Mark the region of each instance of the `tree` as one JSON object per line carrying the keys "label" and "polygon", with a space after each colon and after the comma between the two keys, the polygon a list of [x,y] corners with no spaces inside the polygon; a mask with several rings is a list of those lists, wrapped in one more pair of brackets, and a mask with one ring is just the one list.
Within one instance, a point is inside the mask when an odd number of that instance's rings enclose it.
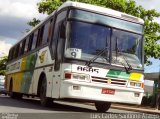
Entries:
{"label": "tree", "polygon": [[5,75],[6,69],[6,65],[8,58],[7,56],[3,56],[5,57],[0,57],[0,75]]}
{"label": "tree", "polygon": [[[147,65],[149,63],[148,58],[153,57],[157,59],[158,57],[160,60],[160,46],[157,42],[160,38],[160,24],[154,21],[154,18],[156,18],[160,16],[160,12],[159,14],[155,9],[147,10],[146,10],[141,6],[137,6],[135,1],[131,0],[72,0],[70,1],[75,1],[92,4],[104,7],[109,8],[123,12],[124,12],[131,15],[142,18],[144,21],[144,29],[145,47],[144,46],[145,54],[145,61]],[[45,13],[50,14],[64,2],[68,0],[42,0],[42,1],[38,3],[38,11],[41,13]]]}
{"label": "tree", "polygon": [[[39,21],[41,20],[39,20],[35,18],[33,18],[31,22],[30,20],[27,24],[33,27],[34,27],[41,22]],[[30,31],[28,30],[27,28],[26,32]]]}

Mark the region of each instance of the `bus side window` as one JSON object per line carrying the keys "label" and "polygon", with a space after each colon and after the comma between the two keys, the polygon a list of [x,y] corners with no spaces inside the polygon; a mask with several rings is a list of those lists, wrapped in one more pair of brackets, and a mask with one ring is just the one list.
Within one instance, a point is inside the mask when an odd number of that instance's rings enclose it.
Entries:
{"label": "bus side window", "polygon": [[65,30],[66,30],[65,26],[65,22],[62,21],[60,25],[60,26],[59,30],[60,28],[59,38],[65,39]]}
{"label": "bus side window", "polygon": [[27,53],[28,51],[29,42],[29,38],[27,38],[25,44],[24,53]]}
{"label": "bus side window", "polygon": [[48,33],[48,37],[47,42],[49,42],[51,38],[52,33],[54,26],[53,27],[54,23],[54,19],[53,17],[50,21],[50,24],[48,28],[49,28],[48,31],[49,29]]}
{"label": "bus side window", "polygon": [[61,29],[62,31],[61,27],[65,20],[67,13],[67,11],[61,11],[63,12],[59,13],[56,19],[55,27],[53,37],[52,44],[51,48],[52,46],[53,58],[57,59],[54,61],[56,62],[55,65],[54,70],[59,70],[60,66],[60,63],[62,59],[63,50],[63,46],[64,40],[61,36],[62,35],[61,33]]}
{"label": "bus side window", "polygon": [[25,54],[24,53],[24,51],[26,39],[22,41],[22,44],[21,55]]}
{"label": "bus side window", "polygon": [[18,56],[19,56],[23,55],[21,53],[22,47],[22,43],[21,41],[19,45]]}
{"label": "bus side window", "polygon": [[29,40],[28,51],[30,51],[32,46],[33,38],[34,34],[32,34],[29,36]]}
{"label": "bus side window", "polygon": [[13,61],[14,58],[14,46],[12,49],[12,54],[11,57]]}
{"label": "bus side window", "polygon": [[18,56],[19,45],[16,45],[14,48],[13,59],[17,58]]}
{"label": "bus side window", "polygon": [[42,44],[43,38],[44,26],[43,26],[39,29],[38,30],[38,46],[41,46]]}
{"label": "bus side window", "polygon": [[12,49],[11,59],[13,60],[14,58],[14,46]]}
{"label": "bus side window", "polygon": [[42,43],[43,44],[47,43],[49,37],[48,32],[49,34],[49,28],[50,22],[47,22],[44,27],[44,30]]}
{"label": "bus side window", "polygon": [[38,45],[37,42],[38,35],[38,31],[39,30],[35,31],[32,44],[31,50],[34,50],[37,46]]}
{"label": "bus side window", "polygon": [[15,50],[15,58],[17,58],[19,53],[18,50],[19,52],[19,44],[17,44]]}
{"label": "bus side window", "polygon": [[17,58],[16,57],[16,51],[17,53],[16,48],[16,46],[14,46],[13,51],[13,59]]}
{"label": "bus side window", "polygon": [[53,60],[55,57],[55,55],[56,51],[55,53],[56,49],[57,42],[59,35],[59,23],[60,23],[66,18],[67,12],[68,11],[61,11],[63,12],[59,13],[56,19],[56,23],[55,23],[53,36],[51,46],[53,54]]}
{"label": "bus side window", "polygon": [[12,49],[10,49],[9,54],[8,61],[11,61],[12,59]]}

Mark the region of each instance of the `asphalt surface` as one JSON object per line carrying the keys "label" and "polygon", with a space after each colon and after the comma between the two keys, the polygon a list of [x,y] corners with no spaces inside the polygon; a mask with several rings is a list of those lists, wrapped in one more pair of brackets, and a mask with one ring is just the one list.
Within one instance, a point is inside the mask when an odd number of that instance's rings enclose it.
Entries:
{"label": "asphalt surface", "polygon": [[160,117],[156,115],[154,115],[148,116],[150,114],[145,114],[147,116],[144,116],[144,114],[144,113],[141,113],[133,111],[128,111],[121,109],[115,109],[111,108],[105,113],[97,113],[95,108],[93,105],[89,105],[77,103],[64,102],[60,101],[55,101],[55,103],[49,107],[42,107],[40,104],[40,103],[39,99],[24,98],[20,100],[15,99],[11,99],[10,97],[2,95],[0,95],[0,119],[19,119],[23,118],[28,119],[35,119],[33,118],[40,119],[50,119],[48,118],[57,119],[81,119],[93,119],[91,118],[97,119],[101,119],[99,118],[105,119],[116,118],[120,119],[129,118],[135,117],[135,116],[136,114],[138,118],[140,116],[146,119],[148,119],[145,117],[149,117],[152,119],[152,118],[157,119]]}

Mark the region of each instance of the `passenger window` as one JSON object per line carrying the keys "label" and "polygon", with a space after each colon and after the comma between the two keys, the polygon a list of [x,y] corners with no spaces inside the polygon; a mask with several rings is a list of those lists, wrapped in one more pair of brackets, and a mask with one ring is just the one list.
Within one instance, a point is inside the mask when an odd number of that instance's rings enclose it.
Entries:
{"label": "passenger window", "polygon": [[16,46],[14,46],[13,51],[13,59],[17,58],[16,57]]}
{"label": "passenger window", "polygon": [[14,50],[14,48],[12,48],[11,53],[11,60],[13,60]]}
{"label": "passenger window", "polygon": [[49,36],[49,30],[50,22],[49,22],[45,24],[44,29],[43,37],[42,44],[43,44],[47,43]]}
{"label": "passenger window", "polygon": [[37,43],[38,33],[38,29],[34,34],[32,45],[31,50],[35,49],[37,47]]}
{"label": "passenger window", "polygon": [[25,43],[25,47],[24,51],[25,53],[28,52],[29,40],[29,38],[27,38]]}
{"label": "passenger window", "polygon": [[49,42],[51,38],[52,33],[54,26],[53,27],[54,23],[54,18],[50,20],[49,30],[47,42]]}
{"label": "passenger window", "polygon": [[19,56],[23,55],[22,54],[22,41],[19,46],[18,55]]}
{"label": "passenger window", "polygon": [[29,37],[29,42],[28,51],[30,51],[32,46],[33,38],[34,34],[31,34]]}
{"label": "passenger window", "polygon": [[13,60],[13,58],[14,48],[12,48],[11,51],[11,60]]}
{"label": "passenger window", "polygon": [[19,53],[18,50],[19,52],[19,44],[16,45],[15,57],[17,58]]}
{"label": "passenger window", "polygon": [[[59,32],[60,28],[58,27],[62,26],[59,24],[65,23],[63,21],[65,20],[67,13],[67,11],[61,11],[63,12],[59,13],[56,19],[56,21],[54,30],[54,34],[52,42],[52,47],[51,45],[53,53],[53,58],[55,58],[55,52],[56,48],[57,40],[59,36],[58,37],[60,30]],[[62,35],[61,33],[60,35]]]}
{"label": "passenger window", "polygon": [[10,61],[11,60],[12,50],[11,48],[9,52],[8,61]]}
{"label": "passenger window", "polygon": [[38,42],[38,46],[41,46],[43,38],[44,26],[42,26],[38,31],[38,40],[39,38]]}
{"label": "passenger window", "polygon": [[23,51],[22,45],[23,47],[23,42],[20,42],[19,46],[18,55],[19,56],[23,55],[22,54],[22,49]]}
{"label": "passenger window", "polygon": [[58,29],[59,31],[58,26],[56,23],[54,30],[54,34],[51,47],[53,52],[53,57],[55,60],[55,54],[57,42],[58,34]]}
{"label": "passenger window", "polygon": [[22,44],[21,55],[25,54],[24,53],[24,51],[26,39],[24,40],[23,40]]}

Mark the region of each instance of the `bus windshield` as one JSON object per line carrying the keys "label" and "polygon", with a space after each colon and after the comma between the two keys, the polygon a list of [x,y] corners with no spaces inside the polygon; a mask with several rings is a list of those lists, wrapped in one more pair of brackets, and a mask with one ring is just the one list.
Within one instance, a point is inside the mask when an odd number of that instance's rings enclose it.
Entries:
{"label": "bus windshield", "polygon": [[[123,31],[115,29],[113,29],[112,36],[112,63],[118,65],[125,64],[127,67],[127,61],[133,68],[137,69],[142,68],[142,36],[134,33],[126,32],[128,31]],[[126,58],[126,62],[125,60]]]}
{"label": "bus windshield", "polygon": [[[106,27],[93,24],[90,24],[82,22],[81,22],[74,21],[70,22],[70,46],[69,46],[70,48],[79,49],[81,50],[81,57],[79,57],[83,60],[89,60],[94,57],[106,47],[108,47],[109,43],[111,29]],[[108,63],[108,60],[105,58],[109,58],[109,52],[105,52],[100,57],[95,60],[96,61],[104,63]],[[109,49],[105,50],[107,51]]]}
{"label": "bus windshield", "polygon": [[[67,39],[68,42],[65,54],[67,56],[66,57],[79,59],[84,60],[88,60],[88,61],[95,57],[96,55],[104,49],[107,48],[104,53],[101,54],[94,62],[106,63],[110,63],[113,65],[120,65],[127,66],[127,62],[134,69],[141,69],[143,68],[142,55],[142,35],[138,35],[138,33],[132,33],[137,31],[142,33],[142,25],[130,23],[133,26],[135,24],[135,27],[131,29],[132,31],[132,32],[126,30],[129,25],[127,26],[126,24],[126,28],[121,28],[124,30],[120,30],[120,28],[115,28],[110,25],[105,25],[108,23],[98,24],[99,21],[103,22],[105,18],[106,17],[101,15],[101,17],[94,17],[98,20],[97,21],[96,23],[88,22],[89,18],[85,20],[88,20],[86,21],[81,21],[80,19],[80,15],[82,18],[82,16],[77,9],[75,15],[71,12],[74,15],[70,15],[70,17],[74,16],[75,20],[70,20],[68,23],[68,30],[69,34]],[[68,55],[71,50],[75,52],[70,56]],[[83,15],[83,16],[88,17],[89,12],[86,12],[88,13]],[[128,24],[130,24],[126,21],[123,21]],[[94,19],[90,19],[91,21]],[[90,13],[93,14],[95,13]],[[114,19],[112,22],[113,23]]]}

